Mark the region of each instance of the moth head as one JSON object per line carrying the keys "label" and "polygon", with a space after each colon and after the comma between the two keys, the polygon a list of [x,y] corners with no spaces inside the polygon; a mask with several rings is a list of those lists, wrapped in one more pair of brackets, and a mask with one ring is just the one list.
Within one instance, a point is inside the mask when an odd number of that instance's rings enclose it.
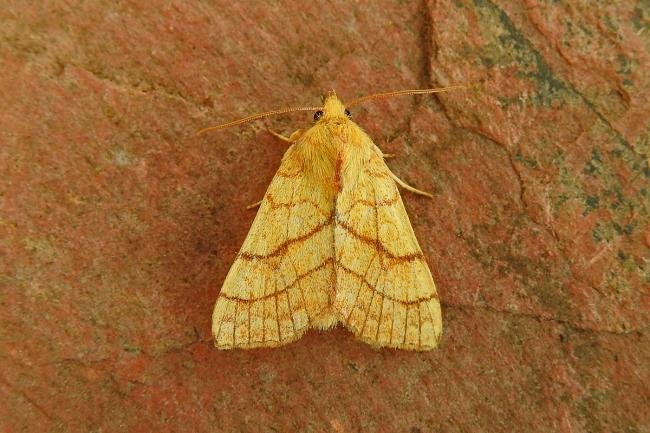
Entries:
{"label": "moth head", "polygon": [[351,117],[350,111],[345,106],[342,101],[338,99],[334,91],[331,91],[324,100],[322,109],[315,111],[313,120],[317,122],[322,120],[325,121],[336,119],[347,119]]}

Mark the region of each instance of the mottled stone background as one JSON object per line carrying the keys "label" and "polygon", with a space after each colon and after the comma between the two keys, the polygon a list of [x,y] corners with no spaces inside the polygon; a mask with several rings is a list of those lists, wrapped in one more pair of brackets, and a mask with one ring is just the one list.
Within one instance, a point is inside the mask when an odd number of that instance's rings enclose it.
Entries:
{"label": "mottled stone background", "polygon": [[[650,300],[649,293],[650,5],[649,1],[495,0],[332,2],[252,1],[0,1],[0,431],[5,432],[463,432],[650,432]],[[381,101],[355,110],[354,117],[385,151],[398,155],[389,164],[405,181],[435,193],[433,201],[405,192],[403,198],[440,290],[445,326],[441,349],[423,354],[371,349],[340,328],[327,333],[309,332],[301,341],[279,349],[219,352],[210,339],[210,314],[221,284],[255,214],[244,207],[262,197],[286,147],[266,131],[267,126],[286,133],[310,123],[311,113],[298,113],[198,137],[193,134],[203,127],[268,109],[318,103],[322,94],[333,87],[344,100],[382,90],[478,83],[476,91]]]}

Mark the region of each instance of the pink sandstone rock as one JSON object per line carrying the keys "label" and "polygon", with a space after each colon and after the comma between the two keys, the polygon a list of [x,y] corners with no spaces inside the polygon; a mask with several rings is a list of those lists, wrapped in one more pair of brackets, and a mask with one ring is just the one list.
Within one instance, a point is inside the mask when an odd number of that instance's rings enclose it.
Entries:
{"label": "pink sandstone rock", "polygon": [[[648,176],[650,12],[644,2],[503,1],[495,0],[338,2],[62,2],[5,2],[0,11],[0,358],[0,431],[204,432],[650,432],[650,344]],[[324,333],[312,331],[296,343],[275,350],[217,351],[211,345],[210,320],[213,302],[255,214],[244,207],[262,197],[286,147],[265,130],[267,126],[286,133],[310,123],[309,115],[296,113],[196,138],[199,128],[269,109],[314,104],[332,87],[344,99],[387,90],[456,84],[476,83],[476,90],[378,102],[355,110],[354,117],[385,151],[398,154],[388,165],[407,182],[434,193],[433,201],[404,192],[403,199],[440,291],[445,327],[440,350],[421,353],[371,349],[340,328]]]}

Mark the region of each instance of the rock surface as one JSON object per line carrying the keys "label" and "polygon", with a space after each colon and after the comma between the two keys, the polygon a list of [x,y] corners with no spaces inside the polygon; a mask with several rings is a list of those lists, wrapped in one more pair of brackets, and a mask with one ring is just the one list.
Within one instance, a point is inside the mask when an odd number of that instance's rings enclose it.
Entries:
{"label": "rock surface", "polygon": [[[4,2],[0,14],[0,173],[0,431],[112,431],[329,432],[650,432],[650,299],[649,295],[650,7],[647,2],[457,0],[453,1],[299,2],[67,2]],[[265,127],[288,133],[310,122],[307,114],[285,116],[200,137],[193,134],[202,127],[278,107],[319,104],[321,95],[333,87],[344,100],[384,90],[437,86],[473,82],[477,90],[376,102],[354,111],[355,119],[385,151],[398,154],[389,164],[401,178],[436,195],[433,200],[402,193],[416,232],[431,266],[442,299],[445,328],[441,349],[424,353],[371,349],[340,328],[324,333],[312,331],[296,343],[275,350],[217,351],[211,345],[209,317],[221,284],[255,214],[244,207],[260,199],[286,148]]]}

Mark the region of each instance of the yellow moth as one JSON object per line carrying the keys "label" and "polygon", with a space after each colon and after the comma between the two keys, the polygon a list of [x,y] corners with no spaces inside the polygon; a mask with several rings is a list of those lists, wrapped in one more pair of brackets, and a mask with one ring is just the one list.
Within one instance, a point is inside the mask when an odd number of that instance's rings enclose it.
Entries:
{"label": "yellow moth", "polygon": [[409,90],[368,96],[343,104],[332,91],[321,107],[295,108],[263,113],[200,131],[220,129],[276,114],[314,109],[314,124],[287,137],[275,134],[290,144],[274,177],[259,205],[259,210],[243,245],[228,273],[214,307],[212,329],[215,345],[218,349],[274,347],[297,340],[310,328],[327,329],[341,323],[359,338],[372,346],[416,350],[430,350],[438,345],[442,330],[441,309],[433,279],[417,241],[396,185],[416,193],[430,195],[407,185],[393,174],[384,161],[385,156],[364,131],[350,119],[349,107],[371,100],[405,94],[437,93],[465,86],[454,86],[438,89]]}

